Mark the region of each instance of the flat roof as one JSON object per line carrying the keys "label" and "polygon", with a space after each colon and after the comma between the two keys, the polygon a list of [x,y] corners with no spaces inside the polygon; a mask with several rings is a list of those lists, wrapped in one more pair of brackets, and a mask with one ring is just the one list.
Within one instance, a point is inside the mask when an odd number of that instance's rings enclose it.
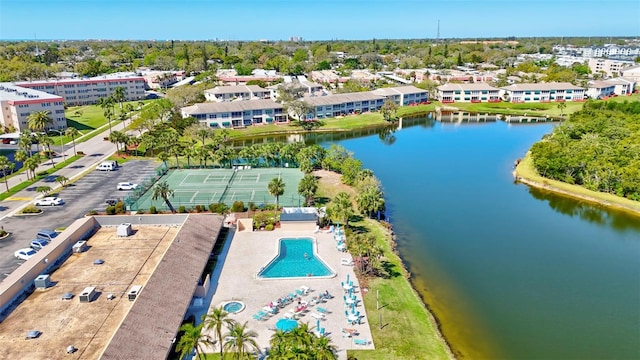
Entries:
{"label": "flat roof", "polygon": [[453,91],[457,90],[462,91],[467,91],[465,90],[474,91],[472,90],[481,91],[483,90],[488,91],[499,91],[499,89],[485,83],[472,83],[466,84],[448,83],[437,87],[438,90],[443,91]]}
{"label": "flat roof", "polygon": [[108,346],[102,355],[101,359],[136,359],[141,357],[152,359],[163,359],[167,357],[183,320],[206,264],[223,224],[223,216],[212,214],[190,214],[182,226],[135,301],[131,309],[111,339]]}
{"label": "flat roof", "polygon": [[267,109],[282,109],[283,105],[272,100],[266,99],[258,99],[256,100],[249,100],[230,102],[220,102],[200,103],[190,106],[182,108],[182,112],[186,114],[220,113],[225,112],[245,111]]}
{"label": "flat roof", "polygon": [[569,83],[564,82],[554,83],[529,83],[515,84],[504,87],[502,89],[511,91],[516,90],[525,90],[523,91],[532,90],[584,90],[584,88],[580,87],[574,85]]}
{"label": "flat roof", "polygon": [[383,96],[375,94],[370,91],[365,92],[347,93],[323,96],[305,97],[304,101],[311,105],[316,106],[320,106],[333,105],[340,104],[348,102],[354,102],[366,100],[368,101],[373,100],[385,99]]}
{"label": "flat roof", "polygon": [[263,88],[257,85],[238,85],[234,86],[216,86],[215,88],[204,90],[208,93],[219,94],[235,93],[242,92],[268,92],[269,90]]}
{"label": "flat roof", "polygon": [[48,99],[58,101],[65,101],[62,97],[41,91],[19,86],[13,83],[3,82],[0,85],[0,101],[10,101],[33,100],[37,99],[44,100]]}

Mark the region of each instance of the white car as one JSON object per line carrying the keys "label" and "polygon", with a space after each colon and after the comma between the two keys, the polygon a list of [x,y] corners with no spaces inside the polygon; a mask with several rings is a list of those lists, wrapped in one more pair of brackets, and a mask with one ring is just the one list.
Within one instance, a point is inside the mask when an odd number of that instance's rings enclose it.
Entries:
{"label": "white car", "polygon": [[35,201],[35,205],[38,206],[52,206],[63,205],[64,201],[60,198],[56,197],[46,197]]}
{"label": "white car", "polygon": [[27,260],[37,253],[36,252],[35,250],[31,248],[22,248],[24,249],[17,250],[14,254],[14,256],[18,259],[23,260]]}
{"label": "white car", "polygon": [[130,182],[119,182],[117,186],[117,190],[133,190],[137,188],[139,184],[135,184]]}

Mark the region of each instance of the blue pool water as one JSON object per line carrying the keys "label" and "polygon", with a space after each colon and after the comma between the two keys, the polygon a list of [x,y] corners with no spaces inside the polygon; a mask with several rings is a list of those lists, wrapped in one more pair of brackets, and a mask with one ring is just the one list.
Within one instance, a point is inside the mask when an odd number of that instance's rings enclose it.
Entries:
{"label": "blue pool water", "polygon": [[332,270],[328,268],[315,252],[312,238],[281,238],[279,241],[279,254],[267,266],[258,273],[258,277],[263,278],[279,278],[308,277],[329,276],[334,274]]}
{"label": "blue pool water", "polygon": [[241,311],[245,308],[245,306],[242,302],[236,301],[229,301],[223,305],[223,309],[227,312],[232,313],[237,313]]}

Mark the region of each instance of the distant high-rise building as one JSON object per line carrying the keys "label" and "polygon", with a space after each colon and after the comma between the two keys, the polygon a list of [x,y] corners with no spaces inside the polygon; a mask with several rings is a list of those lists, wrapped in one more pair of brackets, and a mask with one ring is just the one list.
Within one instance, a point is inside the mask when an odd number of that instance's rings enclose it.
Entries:
{"label": "distant high-rise building", "polygon": [[304,39],[300,36],[293,36],[289,38],[289,41],[292,42],[302,42],[303,40]]}

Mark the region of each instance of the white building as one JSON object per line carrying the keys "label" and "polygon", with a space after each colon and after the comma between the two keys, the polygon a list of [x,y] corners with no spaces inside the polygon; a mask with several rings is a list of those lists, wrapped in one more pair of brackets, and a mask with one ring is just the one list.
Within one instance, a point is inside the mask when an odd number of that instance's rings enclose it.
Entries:
{"label": "white building", "polygon": [[628,68],[622,70],[622,76],[625,78],[630,79],[637,82],[640,82],[640,66],[636,66]]}
{"label": "white building", "polygon": [[426,90],[418,88],[414,86],[399,86],[397,87],[382,88],[371,91],[373,93],[391,99],[397,104],[401,106],[408,106],[420,104],[426,104],[428,101],[428,93]]}
{"label": "white building", "polygon": [[601,81],[593,81],[589,83],[586,93],[590,98],[595,99],[604,99],[610,96],[614,95],[615,88],[615,84],[609,82]]}
{"label": "white building", "polygon": [[485,83],[470,83],[466,84],[448,83],[437,87],[438,97],[442,103],[467,102],[477,103],[484,102],[501,102],[500,89],[496,88]]}
{"label": "white building", "polygon": [[308,97],[303,100],[314,108],[314,112],[307,114],[307,119],[322,119],[353,114],[357,114],[372,111],[376,111],[380,109],[384,103],[385,97],[369,91],[367,92],[347,93],[315,97]]}
{"label": "white building", "polygon": [[191,116],[213,128],[240,128],[255,125],[288,123],[288,117],[283,109],[283,105],[271,100],[264,99],[260,100],[229,102],[212,102],[195,104],[181,109],[181,113],[183,117],[187,117]]}
{"label": "white building", "polygon": [[203,92],[207,101],[213,101],[220,102],[242,100],[270,99],[271,90],[255,85],[240,85],[236,86],[218,86],[212,89],[208,89]]}
{"label": "white building", "polygon": [[505,92],[504,96],[506,100],[513,103],[532,102],[548,102],[581,101],[585,101],[585,89],[568,83],[529,83],[527,84],[515,84],[502,88]]}
{"label": "white building", "polygon": [[145,98],[145,81],[143,77],[135,76],[110,76],[108,75],[90,78],[63,79],[55,80],[24,81],[14,83],[18,86],[44,92],[62,97],[67,105],[73,106],[95,104],[100,98],[104,98],[110,96],[118,86],[125,89],[125,101],[130,101],[141,100]]}
{"label": "white building", "polygon": [[589,59],[588,65],[592,73],[599,73],[606,74],[607,77],[615,77],[620,76],[623,70],[628,67],[633,66],[634,62],[630,61],[615,60],[603,59],[593,59]]}
{"label": "white building", "polygon": [[12,83],[0,83],[0,113],[2,117],[2,125],[5,130],[21,131],[29,128],[27,118],[32,112],[39,111],[48,111],[52,121],[50,125],[46,127],[46,130],[61,130],[67,128],[64,106],[64,99],[59,96],[50,94],[45,92],[17,86]]}

